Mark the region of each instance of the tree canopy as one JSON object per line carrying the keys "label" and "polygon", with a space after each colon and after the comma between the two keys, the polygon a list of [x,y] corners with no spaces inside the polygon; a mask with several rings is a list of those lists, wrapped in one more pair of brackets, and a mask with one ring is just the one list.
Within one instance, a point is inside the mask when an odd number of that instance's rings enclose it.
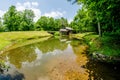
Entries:
{"label": "tree canopy", "polygon": [[[92,21],[94,23],[92,23],[92,27],[96,27],[98,23],[98,30],[100,26],[100,30],[101,29],[103,34],[109,33],[113,33],[118,34],[120,33],[120,8],[118,7],[120,7],[119,3],[120,5],[120,0],[98,0],[100,1],[96,0],[67,0],[69,1],[73,1],[73,3],[76,2],[81,5],[82,5],[82,9],[78,11],[77,15],[75,17],[73,22],[72,23],[73,24],[75,24],[74,27],[77,25],[74,22],[76,22],[76,17],[78,22],[79,21],[77,24],[78,26],[79,24],[81,28],[81,25],[80,24],[84,25],[85,28],[87,26],[85,25],[90,25],[91,27],[91,25],[88,23]],[[84,16],[87,15],[88,14],[89,12],[89,16]],[[81,16],[78,15],[82,14],[81,15]],[[84,22],[81,21],[83,20]],[[81,30],[80,28],[79,30]],[[83,9],[84,7],[84,10]],[[83,13],[84,12],[84,15]],[[84,17],[84,20],[83,18]]]}
{"label": "tree canopy", "polygon": [[51,17],[41,16],[38,20],[37,22],[33,22],[35,21],[33,20],[35,16],[33,11],[28,9],[26,9],[23,11],[17,11],[15,5],[14,7],[13,5],[9,7],[8,11],[4,14],[3,19],[3,21],[1,17],[0,19],[0,31],[25,31],[36,30],[40,30],[53,31],[57,31],[61,28],[67,26],[68,26],[68,22],[67,19],[63,18],[63,17],[55,19],[56,18]]}
{"label": "tree canopy", "polygon": [[33,30],[34,28],[33,24],[35,24],[33,22],[34,14],[32,10],[27,10],[27,9],[23,11],[17,11],[15,6],[11,6],[8,11],[4,14],[3,19],[4,22],[3,22],[5,29],[5,31],[19,31],[24,30],[22,31],[29,30]]}
{"label": "tree canopy", "polygon": [[53,31],[57,31],[64,26],[68,26],[68,22],[67,19],[63,18],[63,17],[59,19],[55,19],[51,17],[42,16],[35,24],[35,28],[38,30],[42,30]]}
{"label": "tree canopy", "polygon": [[[78,10],[78,11],[74,19],[70,24],[70,26],[75,30],[73,31],[77,32],[94,31],[100,34],[102,33],[103,34],[111,33],[112,34],[119,34],[120,32],[120,7],[120,0],[102,0],[98,1],[94,0],[67,0],[69,1],[73,1],[73,3],[77,2],[80,5],[82,5],[82,8]],[[35,22],[33,20],[35,16],[33,11],[31,10],[26,9],[23,11],[17,11],[15,6],[10,6],[8,10],[1,19],[0,24],[0,31],[18,31],[35,30],[41,30],[56,31],[60,29],[62,27],[68,26],[69,25],[67,19],[63,18],[56,19],[52,17],[41,16],[38,20],[39,21]]]}

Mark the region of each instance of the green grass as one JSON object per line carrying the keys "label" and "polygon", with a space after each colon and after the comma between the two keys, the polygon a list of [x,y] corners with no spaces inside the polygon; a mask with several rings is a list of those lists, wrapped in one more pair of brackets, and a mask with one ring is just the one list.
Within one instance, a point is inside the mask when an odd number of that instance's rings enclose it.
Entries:
{"label": "green grass", "polygon": [[93,34],[95,32],[87,32],[83,33],[73,34],[72,37],[78,39],[82,39],[87,35]]}
{"label": "green grass", "polygon": [[98,40],[101,42],[101,46],[99,50],[101,53],[109,56],[120,56],[120,41],[119,36],[115,37],[117,36],[104,36]]}
{"label": "green grass", "polygon": [[85,36],[84,38],[89,45],[90,47],[90,51],[91,53],[94,52],[100,53],[105,55],[108,56],[117,56],[115,57],[120,56],[120,44],[119,46],[120,43],[117,42],[120,40],[114,39],[116,38],[112,36],[110,37],[111,36],[106,36],[100,37],[97,35],[87,35],[89,36]]}
{"label": "green grass", "polygon": [[50,38],[52,36],[47,36],[49,37],[37,38],[29,40],[23,40],[19,41],[15,44],[14,45],[9,47],[9,48],[6,49],[6,51],[14,49],[19,47],[26,46],[27,45],[36,43],[44,41]]}
{"label": "green grass", "polygon": [[85,41],[90,47],[90,54],[92,54],[94,52],[106,55],[107,56],[113,56],[117,57],[120,56],[120,37],[118,36],[112,35],[114,36],[105,36],[99,37],[99,35],[91,33],[85,33],[81,34],[75,34],[74,38],[75,36],[77,39],[81,39],[85,40]]}
{"label": "green grass", "polygon": [[48,36],[52,36],[50,34],[44,31],[15,31],[13,32],[1,32],[0,35],[0,50],[2,50],[6,47],[15,42],[20,42],[21,41],[34,39],[43,37]]}

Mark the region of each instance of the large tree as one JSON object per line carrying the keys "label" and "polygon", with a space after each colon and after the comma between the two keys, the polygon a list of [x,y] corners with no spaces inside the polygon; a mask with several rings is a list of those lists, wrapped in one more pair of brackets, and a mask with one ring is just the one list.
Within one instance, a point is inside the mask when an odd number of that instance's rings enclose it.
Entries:
{"label": "large tree", "polygon": [[89,10],[91,10],[95,13],[94,17],[95,15],[98,24],[99,34],[101,34],[101,29],[102,31],[102,33],[115,33],[119,34],[120,32],[120,21],[119,23],[120,19],[120,8],[118,7],[120,7],[119,3],[120,5],[120,0],[98,0],[100,1],[96,0],[73,0],[75,1],[71,0],[67,0],[70,1],[77,2],[81,4]]}
{"label": "large tree", "polygon": [[34,30],[34,24],[33,20],[35,16],[33,11],[31,10],[25,9],[21,14],[22,20],[20,24],[20,30],[28,31],[29,30]]}
{"label": "large tree", "polygon": [[6,29],[6,31],[15,31],[17,29],[16,26],[16,17],[15,19],[17,12],[16,7],[15,6],[11,6],[8,11],[4,14],[4,19],[3,17],[5,27]]}
{"label": "large tree", "polygon": [[0,32],[3,31],[3,27],[2,20],[0,17]]}
{"label": "large tree", "polygon": [[39,20],[38,18],[38,20],[35,24],[36,31],[37,30],[48,30],[48,17],[44,16],[42,16],[42,18],[41,16]]}
{"label": "large tree", "polygon": [[25,31],[30,30],[34,30],[34,24],[33,20],[34,16],[34,12],[31,10],[26,9],[23,11],[17,11],[15,6],[11,6],[8,11],[4,14],[3,20],[4,22],[3,23],[5,27],[5,31],[23,31],[24,30]]}
{"label": "large tree", "polygon": [[96,31],[97,32],[96,28],[98,27],[92,27],[96,25],[96,22],[94,17],[94,13],[90,10],[89,10],[84,7],[81,8],[83,9],[79,9],[75,17],[74,16],[74,20],[70,23],[70,25],[74,30],[75,32],[79,32],[92,31]]}
{"label": "large tree", "polygon": [[61,28],[67,27],[68,26],[68,22],[67,19],[66,19],[62,17],[58,19],[55,19],[55,30],[57,30],[57,31]]}
{"label": "large tree", "polygon": [[41,30],[54,31],[58,31],[60,28],[68,26],[68,22],[67,19],[63,18],[63,17],[59,19],[55,19],[51,17],[42,16],[35,24],[35,29],[37,30]]}

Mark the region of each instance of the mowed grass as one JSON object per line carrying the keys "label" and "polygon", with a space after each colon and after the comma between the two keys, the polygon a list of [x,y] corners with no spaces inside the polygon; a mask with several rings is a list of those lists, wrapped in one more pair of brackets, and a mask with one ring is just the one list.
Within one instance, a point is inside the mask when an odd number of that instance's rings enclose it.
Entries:
{"label": "mowed grass", "polygon": [[94,32],[86,32],[84,33],[72,34],[72,37],[78,39],[82,39],[86,36],[92,34],[94,34]]}
{"label": "mowed grass", "polygon": [[13,32],[1,32],[0,35],[0,50],[1,50],[13,43],[19,41],[28,40],[32,39],[39,38],[47,36],[51,36],[51,34],[50,34],[45,31],[15,31]]}

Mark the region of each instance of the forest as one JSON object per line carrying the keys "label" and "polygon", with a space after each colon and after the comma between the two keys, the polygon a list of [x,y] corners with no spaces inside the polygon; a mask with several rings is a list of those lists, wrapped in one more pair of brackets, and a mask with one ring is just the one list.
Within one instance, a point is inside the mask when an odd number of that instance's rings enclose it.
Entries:
{"label": "forest", "polygon": [[63,18],[63,17],[59,19],[55,19],[51,17],[41,16],[40,19],[39,18],[37,22],[34,22],[33,20],[35,16],[33,11],[31,10],[26,9],[23,11],[17,11],[15,6],[11,6],[10,8],[9,6],[9,9],[0,20],[0,31],[6,32],[11,31],[39,31],[43,30],[48,31],[57,31],[63,26],[68,26],[68,22],[67,19]]}
{"label": "forest", "polygon": [[68,23],[67,19],[63,18],[63,17],[59,19],[55,19],[51,17],[42,16],[37,22],[34,22],[33,20],[35,16],[32,10],[29,10],[27,9],[23,11],[17,11],[15,6],[10,6],[8,10],[0,20],[0,31],[31,31],[35,30],[40,31],[40,30],[51,31],[57,31],[62,27],[68,26],[73,28],[75,33],[82,32],[88,32],[90,31],[99,33],[100,36],[105,35],[118,34],[116,35],[120,34],[120,7],[120,1],[118,0],[99,0],[101,1],[93,0],[67,0],[70,1],[74,4],[77,3],[77,4],[82,6],[81,9],[78,10],[76,16],[75,14],[74,20],[70,23]]}

